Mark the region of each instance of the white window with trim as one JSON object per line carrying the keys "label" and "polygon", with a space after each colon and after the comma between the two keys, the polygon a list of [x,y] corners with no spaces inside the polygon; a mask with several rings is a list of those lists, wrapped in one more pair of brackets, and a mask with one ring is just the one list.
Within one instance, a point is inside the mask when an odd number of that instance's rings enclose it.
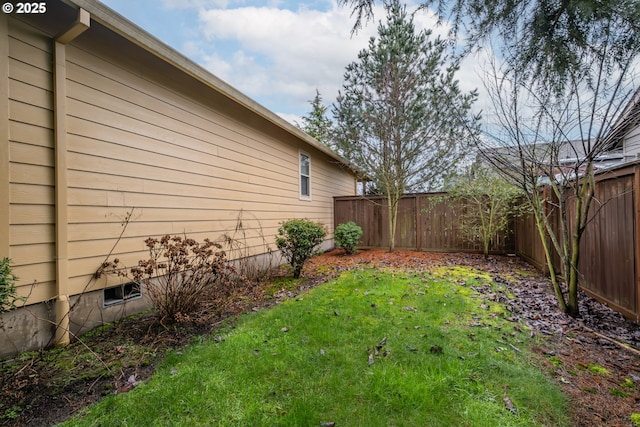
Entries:
{"label": "white window with trim", "polygon": [[301,152],[299,154],[299,193],[300,199],[309,200],[311,199],[311,161],[310,157],[307,153]]}

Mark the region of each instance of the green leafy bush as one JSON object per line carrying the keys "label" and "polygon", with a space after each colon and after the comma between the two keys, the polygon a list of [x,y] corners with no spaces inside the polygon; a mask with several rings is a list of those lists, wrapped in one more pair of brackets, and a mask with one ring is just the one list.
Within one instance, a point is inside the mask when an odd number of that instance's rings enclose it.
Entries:
{"label": "green leafy bush", "polygon": [[11,260],[6,257],[0,260],[0,313],[6,312],[16,307],[15,302],[21,300],[17,295],[16,292],[15,282],[18,278],[13,273],[11,267]]}
{"label": "green leafy bush", "polygon": [[334,237],[336,245],[344,249],[347,254],[355,254],[359,240],[363,233],[362,228],[352,221],[346,223],[340,224],[335,228]]}
{"label": "green leafy bush", "polygon": [[294,278],[299,278],[303,265],[314,253],[314,248],[321,243],[326,235],[326,228],[321,224],[305,219],[291,219],[281,224],[278,230],[278,235],[276,238],[276,245],[283,255],[294,269]]}

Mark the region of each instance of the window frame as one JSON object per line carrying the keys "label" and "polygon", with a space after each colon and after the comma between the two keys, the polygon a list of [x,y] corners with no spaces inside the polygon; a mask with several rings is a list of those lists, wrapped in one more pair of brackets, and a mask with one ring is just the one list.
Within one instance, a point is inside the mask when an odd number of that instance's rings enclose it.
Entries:
{"label": "window frame", "polygon": [[136,282],[128,282],[106,288],[103,289],[103,306],[104,308],[124,303],[128,301],[142,298],[142,285]]}
{"label": "window frame", "polygon": [[[302,200],[308,201],[312,200],[312,188],[311,183],[312,167],[311,156],[307,152],[300,150],[298,153],[298,173],[299,195],[299,199]],[[308,174],[303,174],[303,156],[307,159],[308,167]],[[307,184],[307,194],[303,194],[303,178],[306,178]]]}

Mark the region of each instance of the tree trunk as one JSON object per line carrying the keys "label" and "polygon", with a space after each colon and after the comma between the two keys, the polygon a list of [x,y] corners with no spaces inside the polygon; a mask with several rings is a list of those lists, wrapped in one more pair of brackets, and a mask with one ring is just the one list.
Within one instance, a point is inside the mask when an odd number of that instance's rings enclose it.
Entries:
{"label": "tree trunk", "polygon": [[572,237],[572,250],[570,268],[567,279],[568,283],[568,300],[566,313],[574,317],[579,317],[578,291],[579,280],[578,271],[578,267],[580,252],[579,244],[580,239],[576,232]]}
{"label": "tree trunk", "polygon": [[570,270],[567,274],[568,292],[569,291],[567,313],[575,318],[579,316],[578,290],[579,284],[580,241],[588,220],[588,215],[593,194],[594,183],[593,182],[593,165],[590,161],[587,166],[586,176],[581,182],[579,181],[575,184],[580,186],[576,192],[576,204],[575,208],[573,232],[571,236],[571,247]]}
{"label": "tree trunk", "polygon": [[549,270],[550,279],[561,310],[567,313],[567,305],[559,283],[557,274],[553,265],[553,260],[552,255],[547,238],[546,225],[541,216],[545,214],[534,207],[534,215],[536,222],[537,229],[538,229]]}
{"label": "tree trunk", "polygon": [[390,238],[389,247],[389,252],[393,252],[395,248],[395,239],[397,220],[397,213],[398,201],[396,196],[394,195],[392,201],[392,196],[389,191],[387,195],[388,205],[389,229],[389,240]]}

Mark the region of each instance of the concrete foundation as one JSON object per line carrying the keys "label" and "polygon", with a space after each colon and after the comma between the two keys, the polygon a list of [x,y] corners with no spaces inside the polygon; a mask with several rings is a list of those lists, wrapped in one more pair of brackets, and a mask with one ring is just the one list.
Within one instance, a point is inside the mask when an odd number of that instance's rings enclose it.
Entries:
{"label": "concrete foundation", "polygon": [[[22,352],[38,350],[53,346],[56,327],[55,301],[31,305],[16,309],[0,315],[0,358],[9,357]],[[103,299],[104,291],[100,290],[71,297],[69,302],[71,309],[68,321],[71,340],[92,329],[143,311],[151,307],[150,301],[143,296],[139,298],[128,300],[105,307]]]}

